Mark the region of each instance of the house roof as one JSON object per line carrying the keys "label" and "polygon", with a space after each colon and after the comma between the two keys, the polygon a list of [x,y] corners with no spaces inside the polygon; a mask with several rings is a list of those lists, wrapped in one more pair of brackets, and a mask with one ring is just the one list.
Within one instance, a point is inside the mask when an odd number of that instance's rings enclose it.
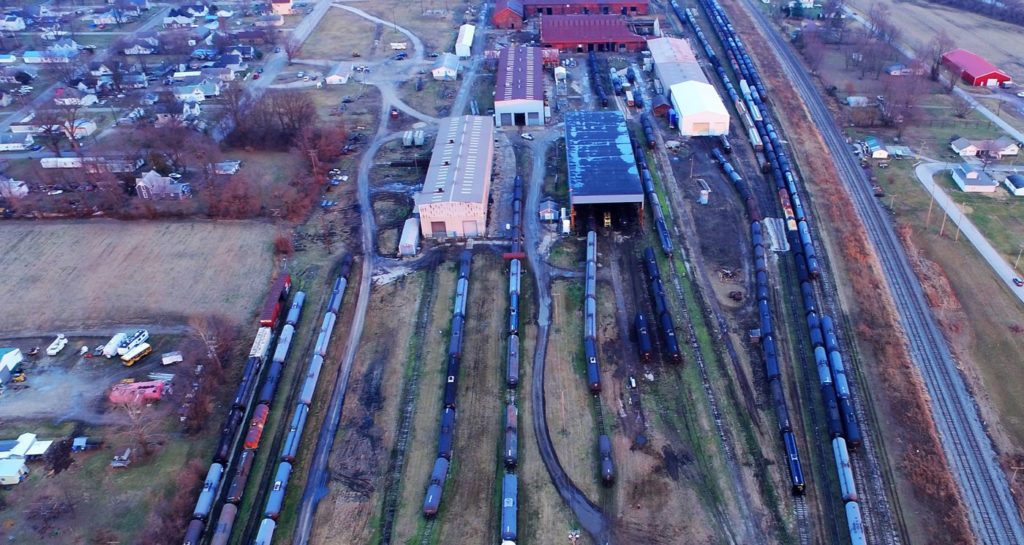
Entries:
{"label": "house roof", "polygon": [[998,185],[988,173],[979,170],[968,164],[964,164],[958,166],[953,169],[953,175],[967,186],[973,186],[984,187]]}
{"label": "house roof", "polygon": [[14,445],[6,450],[0,452],[0,460],[12,458],[22,458],[41,455],[45,453],[53,442],[52,440],[48,441],[38,441],[36,435],[32,433],[23,433],[17,439]]}
{"label": "house roof", "polygon": [[544,100],[544,85],[541,52],[540,48],[523,46],[516,46],[504,49],[499,54],[498,67],[495,85],[495,101],[520,100]]}
{"label": "house roof", "polygon": [[587,15],[542,15],[540,22],[540,34],[542,43],[605,43],[614,42],[618,43],[643,42],[644,38],[632,32],[629,28],[625,17],[618,15],[605,15],[589,14]]}
{"label": "house roof", "polygon": [[415,196],[417,206],[446,202],[482,203],[486,201],[492,168],[493,148],[493,121],[491,117],[479,116],[461,116],[442,119],[440,125],[422,191]]}
{"label": "house roof", "polygon": [[433,69],[447,68],[449,69],[458,70],[460,65],[460,61],[458,57],[451,53],[443,53],[435,63]]}
{"label": "house roof", "polygon": [[944,60],[955,65],[963,72],[972,78],[979,78],[986,75],[997,73],[1009,78],[1007,74],[997,67],[982,57],[974,53],[964,49],[957,49],[948,52],[943,55]]}
{"label": "house roof", "polygon": [[619,111],[567,111],[565,117],[566,150],[569,187],[573,204],[584,204],[630,202],[643,202],[643,194],[639,174],[624,116]]}
{"label": "house roof", "polygon": [[24,460],[20,459],[2,459],[0,462],[0,476],[8,476],[12,477],[21,474],[26,465]]}
{"label": "house roof", "polygon": [[510,10],[521,17],[524,15],[524,9],[523,2],[519,0],[497,0],[495,7],[495,15],[505,10]]}

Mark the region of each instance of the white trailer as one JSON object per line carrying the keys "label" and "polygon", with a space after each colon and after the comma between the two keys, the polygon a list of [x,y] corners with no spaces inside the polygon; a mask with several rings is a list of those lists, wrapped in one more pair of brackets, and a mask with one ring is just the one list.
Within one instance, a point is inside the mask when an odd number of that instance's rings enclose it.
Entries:
{"label": "white trailer", "polygon": [[46,350],[47,355],[51,356],[55,356],[64,349],[68,342],[67,338],[62,334],[58,334],[55,340],[50,344]]}
{"label": "white trailer", "polygon": [[118,349],[123,343],[127,341],[127,334],[123,332],[114,335],[103,348],[103,355],[109,359],[117,355],[118,355]]}

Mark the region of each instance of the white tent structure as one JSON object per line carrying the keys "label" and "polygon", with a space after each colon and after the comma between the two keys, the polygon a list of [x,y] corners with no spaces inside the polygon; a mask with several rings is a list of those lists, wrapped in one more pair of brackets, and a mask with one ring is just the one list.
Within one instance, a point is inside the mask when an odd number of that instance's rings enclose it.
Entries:
{"label": "white tent structure", "polygon": [[728,134],[729,128],[729,114],[713,86],[707,83],[696,81],[688,81],[674,84],[670,89],[670,101],[679,118],[679,126],[680,134],[684,136],[715,136]]}

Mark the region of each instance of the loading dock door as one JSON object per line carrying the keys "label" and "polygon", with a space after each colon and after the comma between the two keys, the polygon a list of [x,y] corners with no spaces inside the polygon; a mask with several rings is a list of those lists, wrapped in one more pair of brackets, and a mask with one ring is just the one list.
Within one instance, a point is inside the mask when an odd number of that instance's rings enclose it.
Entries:
{"label": "loading dock door", "polygon": [[515,113],[514,116],[515,120],[514,124],[517,126],[521,126],[526,125],[526,113]]}
{"label": "loading dock door", "polygon": [[440,222],[431,222],[431,228],[432,236],[436,238],[442,238],[446,236],[446,225],[444,221]]}

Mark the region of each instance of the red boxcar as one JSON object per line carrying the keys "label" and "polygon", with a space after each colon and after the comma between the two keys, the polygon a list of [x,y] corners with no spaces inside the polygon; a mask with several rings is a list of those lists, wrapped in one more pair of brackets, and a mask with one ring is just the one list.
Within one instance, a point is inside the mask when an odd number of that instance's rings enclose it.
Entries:
{"label": "red boxcar", "polygon": [[254,410],[244,444],[244,449],[256,449],[258,448],[269,411],[268,405],[260,404]]}
{"label": "red boxcar", "polygon": [[260,325],[264,327],[272,327],[275,325],[280,312],[281,302],[286,297],[289,292],[291,284],[290,276],[287,272],[277,277],[265,301],[260,317]]}

